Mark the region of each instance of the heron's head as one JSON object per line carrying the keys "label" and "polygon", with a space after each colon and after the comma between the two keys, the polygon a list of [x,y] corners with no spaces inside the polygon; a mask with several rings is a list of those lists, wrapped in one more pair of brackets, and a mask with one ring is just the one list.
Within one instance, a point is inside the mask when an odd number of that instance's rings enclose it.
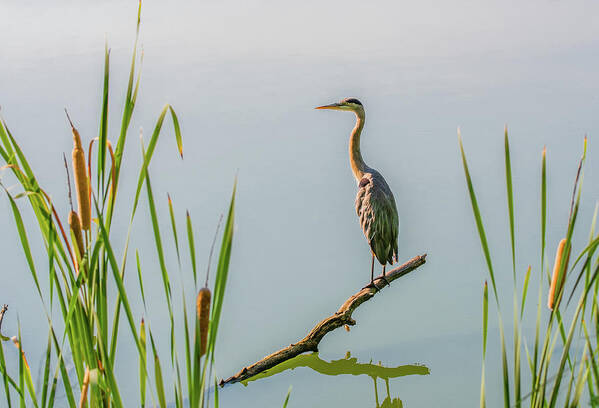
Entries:
{"label": "heron's head", "polygon": [[317,109],[328,109],[335,110],[350,111],[356,113],[356,114],[364,112],[363,105],[358,99],[354,98],[345,98],[339,102],[321,106],[314,108]]}

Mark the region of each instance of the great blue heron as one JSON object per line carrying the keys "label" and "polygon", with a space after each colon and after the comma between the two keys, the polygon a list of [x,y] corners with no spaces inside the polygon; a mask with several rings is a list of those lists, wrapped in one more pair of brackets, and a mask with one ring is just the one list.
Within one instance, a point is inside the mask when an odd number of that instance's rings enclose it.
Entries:
{"label": "great blue heron", "polygon": [[382,265],[383,280],[389,284],[385,277],[385,268],[387,263],[392,264],[398,260],[398,250],[399,218],[393,193],[381,174],[364,163],[360,149],[360,138],[365,120],[365,113],[362,103],[354,98],[346,98],[337,103],[317,107],[316,109],[326,109],[350,111],[356,115],[356,124],[351,133],[349,144],[349,154],[351,169],[358,185],[358,191],[355,203],[356,210],[361,226],[372,252],[371,281],[369,286],[376,287],[374,283],[374,262],[375,256]]}

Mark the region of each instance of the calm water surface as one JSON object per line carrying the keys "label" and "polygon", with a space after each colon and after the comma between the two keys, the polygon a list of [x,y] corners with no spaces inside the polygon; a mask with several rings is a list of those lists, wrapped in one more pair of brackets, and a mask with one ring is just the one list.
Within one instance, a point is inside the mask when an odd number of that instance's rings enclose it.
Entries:
{"label": "calm water surface", "polygon": [[[150,170],[163,219],[163,234],[169,234],[166,191],[172,195],[182,228],[184,211],[189,208],[196,225],[200,263],[205,267],[210,241],[220,213],[226,209],[235,174],[239,177],[234,249],[217,353],[217,374],[224,378],[276,349],[298,340],[318,321],[332,313],[369,278],[370,254],[354,213],[355,184],[347,160],[347,139],[355,120],[351,114],[313,111],[313,107],[349,96],[359,97],[366,107],[366,125],[362,139],[364,160],[383,173],[395,194],[401,218],[400,253],[402,260],[427,252],[428,264],[401,280],[356,311],[357,327],[328,334],[321,344],[319,358],[326,362],[344,359],[347,351],[361,364],[380,363],[385,367],[424,366],[431,372],[399,376],[378,381],[378,404],[415,407],[477,405],[481,360],[481,302],[483,282],[487,276],[470,209],[457,148],[456,128],[460,125],[494,254],[500,288],[511,303],[511,272],[503,175],[503,125],[509,124],[512,146],[518,242],[517,270],[523,275],[528,264],[533,264],[533,279],[538,279],[540,229],[538,210],[541,149],[547,145],[549,165],[549,252],[553,251],[565,228],[571,185],[585,132],[591,137],[581,220],[588,222],[598,195],[596,150],[599,28],[593,19],[599,10],[597,2],[469,2],[411,1],[370,3],[347,1],[289,3],[266,1],[144,3],[141,40],[144,51],[142,84],[126,150],[131,155],[120,184],[132,187],[139,164],[138,128],[143,127],[147,137],[164,102],[172,103],[181,121],[186,159],[178,160],[170,128],[161,139]],[[66,105],[85,139],[97,136],[104,40],[111,46],[111,103],[115,113],[121,110],[134,34],[136,1],[98,4],[23,2],[0,5],[0,103],[4,119],[29,156],[42,182],[64,214],[68,211],[61,154],[71,150],[71,140],[62,110]],[[377,406],[374,382],[368,375],[324,375],[308,367],[298,367],[248,384],[226,387],[220,394],[222,406],[281,406],[289,386],[294,386],[289,406]],[[0,199],[2,282],[0,300],[11,308],[4,332],[15,332],[17,315],[22,325],[24,342],[34,361],[45,345],[46,323],[22,254],[6,200]],[[131,248],[140,248],[147,294],[160,300],[145,315],[140,302],[133,307],[136,317],[146,316],[163,351],[168,352],[167,311],[161,307],[163,295],[145,201],[136,221]],[[125,334],[117,372],[132,407],[137,399],[137,361],[131,340]],[[488,380],[490,405],[499,405],[498,348],[494,331],[490,333]],[[113,237],[124,242],[129,206],[124,205]],[[174,249],[169,240],[170,269],[175,288],[181,287]],[[121,116],[112,114],[111,137],[115,141]],[[184,283],[189,283],[189,265],[183,264]],[[137,293],[137,282],[129,279],[130,291]]]}

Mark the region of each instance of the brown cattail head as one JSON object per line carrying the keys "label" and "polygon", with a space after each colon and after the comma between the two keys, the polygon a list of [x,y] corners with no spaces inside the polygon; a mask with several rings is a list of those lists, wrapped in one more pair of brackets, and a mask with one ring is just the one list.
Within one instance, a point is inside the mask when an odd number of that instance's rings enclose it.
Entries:
{"label": "brown cattail head", "polygon": [[75,247],[78,251],[79,259],[82,258],[85,250],[83,241],[83,237],[81,228],[81,224],[78,215],[75,211],[70,211],[68,218],[68,222],[72,233],[75,239]]}
{"label": "brown cattail head", "polygon": [[72,153],[72,161],[77,198],[78,208],[78,214],[80,215],[81,227],[84,230],[89,230],[91,222],[91,208],[89,194],[89,182],[86,170],[85,154],[81,142],[80,136],[77,130],[74,126],[69,117],[69,121],[72,129],[74,146]]}
{"label": "brown cattail head", "polygon": [[210,310],[211,294],[210,290],[206,286],[199,291],[197,298],[197,317],[199,322],[200,332],[200,341],[201,346],[200,357],[206,353],[207,343],[207,337],[208,331]]}
{"label": "brown cattail head", "polygon": [[548,308],[553,311],[556,300],[557,295],[558,296],[565,281],[566,273],[568,266],[570,252],[569,248],[564,263],[564,273],[559,288],[556,286],[558,285],[560,268],[564,254],[567,239],[564,238],[559,242],[556,254],[553,271],[551,282],[550,290],[548,296]]}

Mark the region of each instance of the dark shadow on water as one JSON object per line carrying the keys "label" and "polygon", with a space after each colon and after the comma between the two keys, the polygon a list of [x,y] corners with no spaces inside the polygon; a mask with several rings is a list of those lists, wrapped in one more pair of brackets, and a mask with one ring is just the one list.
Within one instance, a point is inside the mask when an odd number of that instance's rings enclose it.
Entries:
{"label": "dark shadow on water", "polygon": [[[386,367],[381,364],[365,363],[359,363],[355,357],[351,357],[351,355],[348,351],[345,358],[337,360],[327,361],[321,359],[317,353],[299,355],[249,379],[241,382],[245,387],[250,382],[273,376],[288,370],[293,370],[299,367],[307,367],[321,374],[333,376],[342,375],[352,375],[357,376],[364,375],[369,377],[373,380],[376,408],[398,408],[403,407],[402,401],[398,398],[392,398],[390,394],[389,379],[413,375],[426,375],[430,374],[429,368],[423,365],[415,364],[392,367]],[[382,379],[385,384],[386,397],[380,403],[377,383],[377,379]]]}

